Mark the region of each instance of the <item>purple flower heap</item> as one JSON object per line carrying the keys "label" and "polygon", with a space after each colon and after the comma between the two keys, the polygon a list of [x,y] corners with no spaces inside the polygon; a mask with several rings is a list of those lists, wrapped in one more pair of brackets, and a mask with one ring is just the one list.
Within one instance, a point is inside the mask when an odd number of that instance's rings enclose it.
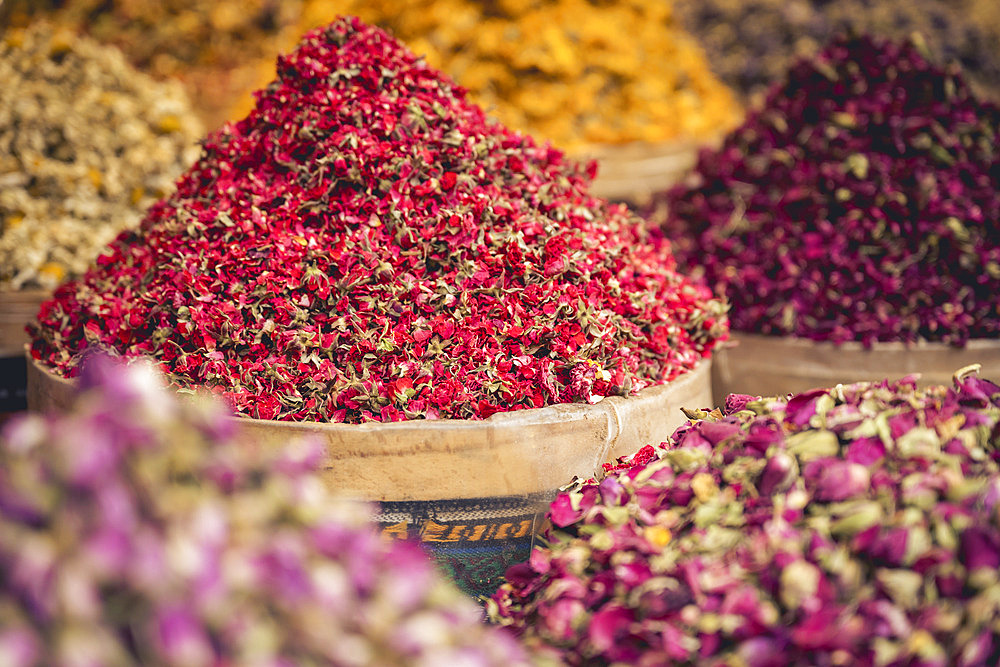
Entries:
{"label": "purple flower heap", "polygon": [[814,60],[800,62],[792,68],[785,84],[772,90],[761,110],[751,113],[743,126],[732,133],[718,152],[702,154],[692,180],[661,195],[648,212],[671,239],[680,266],[700,266],[708,283],[729,297],[733,330],[832,341],[937,341],[961,345],[971,338],[998,338],[1000,329],[1000,198],[997,185],[1000,180],[1000,108],[976,99],[959,73],[930,64],[913,43],[898,44],[861,37],[836,41]]}
{"label": "purple flower heap", "polygon": [[638,665],[723,665],[757,667],[836,665],[997,665],[1000,650],[1000,386],[972,377],[956,379],[956,389],[937,387],[918,391],[912,379],[811,391],[785,400],[730,396],[725,410],[697,411],[664,448],[645,447],[629,461],[608,470],[602,481],[577,482],[551,504],[548,548],[536,548],[528,563],[514,566],[489,605],[492,619],[517,629],[529,644],[545,647],[572,665],[616,662]]}
{"label": "purple flower heap", "polygon": [[233,422],[214,406],[173,401],[147,366],[119,367],[97,359],[82,378],[88,390],[71,415],[51,418],[31,416],[9,424],[0,443],[0,663],[7,667],[35,665],[398,665],[488,665],[527,664],[514,640],[482,624],[478,606],[442,580],[416,545],[386,543],[364,523],[365,509],[330,499],[313,470],[319,458],[315,447],[300,445],[278,456],[244,445],[232,437]]}

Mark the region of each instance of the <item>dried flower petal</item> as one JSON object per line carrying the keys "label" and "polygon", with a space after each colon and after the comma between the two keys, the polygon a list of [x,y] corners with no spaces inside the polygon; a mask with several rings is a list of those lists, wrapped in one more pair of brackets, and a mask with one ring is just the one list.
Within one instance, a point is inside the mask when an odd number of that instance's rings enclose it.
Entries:
{"label": "dried flower petal", "polygon": [[[918,390],[910,377],[898,382],[865,383],[809,392],[785,399],[739,397],[737,411],[691,411],[691,421],[660,447],[606,467],[603,480],[577,481],[567,495],[595,497],[594,506],[549,530],[531,559],[545,568],[512,568],[513,577],[492,597],[490,619],[518,630],[527,645],[557,652],[565,664],[628,663],[780,666],[910,664],[996,664],[1000,657],[1000,634],[989,619],[996,618],[1000,576],[999,455],[1000,396],[986,380],[956,378],[955,387]],[[548,612],[572,601],[573,623],[547,624]],[[932,446],[940,428],[965,446],[953,450]],[[640,500],[621,506],[624,497]]]}

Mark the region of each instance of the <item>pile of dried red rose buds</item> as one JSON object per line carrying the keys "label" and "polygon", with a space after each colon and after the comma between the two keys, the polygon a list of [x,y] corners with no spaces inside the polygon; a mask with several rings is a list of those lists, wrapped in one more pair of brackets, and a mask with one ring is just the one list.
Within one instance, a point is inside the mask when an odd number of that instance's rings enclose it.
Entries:
{"label": "pile of dried red rose buds", "polygon": [[179,401],[147,363],[120,366],[100,357],[87,363],[82,378],[85,393],[70,413],[50,416],[28,415],[8,424],[0,438],[0,663],[7,667],[46,665],[172,665],[190,667],[216,665],[528,665],[526,654],[506,632],[483,625],[480,607],[444,579],[417,545],[383,540],[366,520],[367,508],[332,498],[315,472],[323,453],[317,443],[298,443],[283,451],[253,446],[240,437],[233,419],[214,402]]}
{"label": "pile of dried red rose buds", "polygon": [[957,72],[930,64],[913,43],[894,43],[859,37],[838,39],[813,61],[801,61],[791,69],[787,82],[771,91],[763,108],[751,114],[743,126],[730,135],[719,152],[703,152],[691,181],[660,196],[651,213],[673,240],[679,265],[701,266],[706,280],[730,298],[733,330],[834,341],[937,341],[960,345],[970,339],[1000,337],[1000,198],[997,187],[1000,177],[1000,108],[975,98]]}
{"label": "pile of dried red rose buds", "polygon": [[139,231],[120,236],[81,280],[60,287],[33,327],[33,356],[70,377],[84,349],[100,346],[122,356],[152,356],[176,385],[203,385],[227,397],[241,414],[267,419],[347,422],[486,417],[495,412],[632,394],[647,386],[668,381],[694,367],[726,332],[725,305],[677,273],[666,242],[649,239],[638,217],[587,194],[594,169],[565,160],[561,152],[491,122],[452,81],[426,65],[385,33],[350,18],[309,33],[291,55],[278,59],[278,78],[260,96],[249,117],[208,137],[202,158],[181,178],[176,193],[152,208]]}
{"label": "pile of dried red rose buds", "polygon": [[576,482],[551,504],[547,547],[535,549],[527,563],[513,567],[489,606],[492,619],[517,629],[529,645],[540,645],[570,664],[816,665],[997,665],[1000,651],[1000,386],[976,377],[957,377],[955,388],[916,389],[913,378],[811,391],[783,400],[730,395],[724,410],[696,411],[665,447],[641,449],[631,461],[609,468],[601,481]]}

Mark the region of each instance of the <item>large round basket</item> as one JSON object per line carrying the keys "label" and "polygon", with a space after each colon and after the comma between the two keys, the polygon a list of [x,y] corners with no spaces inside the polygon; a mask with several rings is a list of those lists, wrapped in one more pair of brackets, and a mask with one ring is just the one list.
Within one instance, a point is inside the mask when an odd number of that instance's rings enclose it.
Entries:
{"label": "large round basket", "polygon": [[26,409],[26,367],[22,351],[29,338],[24,328],[36,315],[42,302],[50,296],[52,292],[45,290],[26,290],[16,291],[0,290],[0,419],[10,413]]}
{"label": "large round basket", "polygon": [[[437,420],[353,425],[307,422],[283,422],[234,417],[257,441],[278,446],[301,436],[319,437],[328,454],[321,473],[329,488],[339,495],[380,503],[378,520],[387,535],[419,539],[463,590],[475,596],[492,594],[508,565],[527,559],[546,508],[559,487],[578,477],[589,477],[605,462],[635,450],[642,444],[663,441],[685,420],[680,407],[709,407],[712,403],[709,359],[669,384],[650,388],[631,398],[609,397],[593,405],[568,404],[496,414],[485,420]],[[33,411],[67,406],[71,402],[76,384],[52,373],[28,355],[28,404]]]}
{"label": "large round basket", "polygon": [[876,343],[870,348],[854,342],[840,344],[733,332],[731,341],[716,352],[713,365],[713,392],[720,400],[730,393],[758,395],[781,395],[840,384],[898,378],[911,374],[921,374],[918,383],[922,386],[951,384],[953,372],[976,362],[982,365],[981,376],[1000,381],[1000,340],[971,340],[965,347],[959,348],[943,344],[923,342],[910,344],[892,342]]}
{"label": "large round basket", "polygon": [[583,152],[584,157],[597,160],[599,167],[597,176],[589,189],[593,195],[616,201],[639,205],[645,204],[654,193],[665,189],[682,179],[696,163],[700,145],[690,140],[658,144],[634,143],[591,147]]}

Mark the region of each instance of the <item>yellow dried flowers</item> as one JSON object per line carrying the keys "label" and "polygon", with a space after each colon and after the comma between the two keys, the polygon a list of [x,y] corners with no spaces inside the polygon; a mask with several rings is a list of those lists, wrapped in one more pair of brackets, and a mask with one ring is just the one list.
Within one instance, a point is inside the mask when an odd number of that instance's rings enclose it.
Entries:
{"label": "yellow dried flowers", "polygon": [[249,90],[260,85],[260,62],[265,61],[270,65],[270,80],[276,55],[289,49],[297,40],[303,0],[3,0],[0,4],[0,26],[25,26],[41,17],[68,29],[84,33],[101,42],[118,45],[132,65],[157,78],[177,78],[183,82],[207,126],[212,129],[228,118],[235,99],[244,96],[249,99]]}
{"label": "yellow dried flowers", "polygon": [[489,3],[466,0],[416,0],[403,5],[385,0],[306,0],[302,23],[303,30],[328,21],[334,13],[349,13],[385,28],[470,90],[471,97],[506,124],[572,149],[587,144],[615,144],[635,141],[651,143],[712,137],[736,125],[742,113],[730,90],[713,75],[701,47],[674,19],[671,2],[656,0],[551,0],[495,0]]}
{"label": "yellow dried flowers", "polygon": [[740,122],[741,110],[732,93],[712,72],[699,43],[675,20],[672,0],[414,0],[402,3],[383,0],[220,0],[205,2],[192,0],[6,0],[7,11],[14,21],[24,21],[39,12],[53,12],[56,20],[122,47],[134,64],[153,73],[181,77],[198,104],[209,127],[245,114],[253,104],[248,90],[265,85],[274,77],[274,56],[291,47],[301,33],[348,13],[389,30],[410,47],[469,89],[472,98],[504,123],[572,150],[595,144],[652,143],[707,139],[723,133]]}

